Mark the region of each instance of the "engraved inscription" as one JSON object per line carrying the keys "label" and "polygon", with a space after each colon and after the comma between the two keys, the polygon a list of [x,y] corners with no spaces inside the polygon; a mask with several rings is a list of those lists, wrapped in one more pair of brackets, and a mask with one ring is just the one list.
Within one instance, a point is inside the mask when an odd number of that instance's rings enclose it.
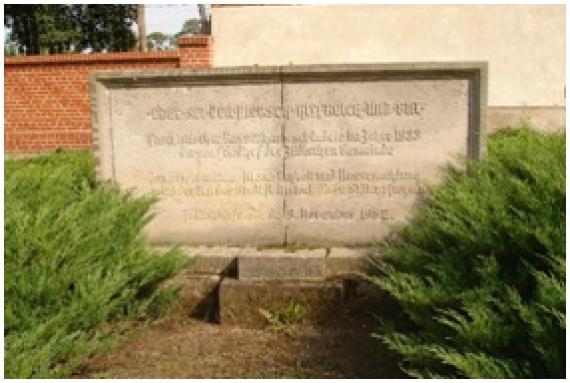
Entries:
{"label": "engraved inscription", "polygon": [[246,119],[263,119],[267,118],[288,119],[292,118],[305,119],[313,119],[346,117],[362,119],[370,117],[385,117],[389,116],[408,117],[421,117],[426,107],[426,103],[417,101],[364,101],[360,103],[323,103],[287,105],[234,105],[230,104],[218,105],[181,106],[177,103],[169,105],[159,104],[155,105],[146,115],[150,119],[157,121],[201,120],[234,119],[239,120]]}
{"label": "engraved inscription", "polygon": [[304,244],[363,244],[384,238],[392,228],[405,222],[425,185],[437,179],[439,170],[457,154],[466,154],[469,108],[468,83],[465,79],[422,79],[323,81],[197,85],[190,87],[137,87],[130,89],[111,89],[113,106],[110,116],[114,180],[123,187],[159,196],[148,230],[153,241],[165,242],[250,245],[262,243],[281,244],[286,241]]}
{"label": "engraved inscription", "polygon": [[[392,157],[407,149],[406,143],[422,141],[422,124],[408,125],[395,122],[331,129],[309,127],[287,135],[262,131],[244,132],[226,129],[205,133],[192,133],[192,125],[181,125],[176,133],[164,133],[160,129],[154,130],[145,137],[149,150],[167,148],[183,159],[192,160],[204,159],[225,161],[234,159],[261,162],[271,158],[285,161],[292,158],[320,159],[331,158],[348,159],[352,157]],[[245,169],[242,173],[205,172],[171,173],[154,175],[150,182],[150,190],[162,197],[184,197],[194,199],[256,197],[267,199],[278,197],[350,197],[373,196],[377,205],[393,199],[414,199],[420,191],[421,176],[417,171],[395,168],[380,171],[356,171],[345,168],[327,168],[318,170],[257,172]],[[182,108],[176,104],[170,107],[155,106],[146,116],[158,121],[177,121],[201,119],[246,119],[259,118],[296,119],[352,117],[359,118],[401,116],[420,118],[428,107],[428,102],[383,102],[376,102],[296,105],[287,107],[275,106],[215,105]],[[370,206],[358,209],[319,209],[300,207],[282,212],[286,220],[373,220],[388,222],[395,220],[389,209]],[[185,221],[204,220],[245,221],[279,219],[282,215],[273,209],[265,210],[257,207],[205,208],[184,209]]]}
{"label": "engraved inscription", "polygon": [[411,128],[403,126],[396,126],[377,129],[345,129],[332,131],[312,129],[304,130],[301,134],[288,136],[284,138],[280,135],[252,134],[238,135],[224,130],[221,134],[171,134],[149,133],[146,138],[149,148],[164,147],[178,147],[177,153],[181,158],[215,158],[220,157],[225,159],[240,158],[251,160],[258,160],[270,157],[282,158],[297,157],[369,156],[392,156],[399,143],[419,141],[422,136],[422,130],[418,128]]}
{"label": "engraved inscription", "polygon": [[241,174],[207,173],[190,173],[184,174],[172,173],[153,175],[149,182],[152,192],[162,196],[172,196],[176,195],[198,197],[221,196],[296,196],[349,195],[358,196],[370,194],[387,199],[395,197],[412,198],[420,191],[421,177],[419,173],[413,173],[399,169],[391,169],[384,173],[364,172],[355,172],[345,169],[332,169],[321,172],[285,172],[263,173],[245,172]]}

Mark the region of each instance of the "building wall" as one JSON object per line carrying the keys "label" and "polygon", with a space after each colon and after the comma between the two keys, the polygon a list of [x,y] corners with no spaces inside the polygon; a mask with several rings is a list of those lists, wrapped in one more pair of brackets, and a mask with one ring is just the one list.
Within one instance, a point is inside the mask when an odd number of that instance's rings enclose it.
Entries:
{"label": "building wall", "polygon": [[6,57],[4,64],[4,151],[9,154],[45,152],[60,148],[76,149],[89,148],[91,144],[91,114],[88,87],[89,72],[105,70],[195,67],[210,67],[212,63],[210,38],[201,36],[190,37],[186,36],[179,41],[181,49],[177,51],[155,52],[144,53],[140,52],[102,54],[77,54],[37,56]]}
{"label": "building wall", "polygon": [[498,124],[514,122],[521,117],[528,117],[545,129],[558,129],[564,125],[565,85],[565,5],[304,5],[300,6],[274,6],[214,7],[212,33],[215,41],[214,66],[310,64],[333,63],[444,61],[489,61],[489,106],[488,125],[493,129]]}

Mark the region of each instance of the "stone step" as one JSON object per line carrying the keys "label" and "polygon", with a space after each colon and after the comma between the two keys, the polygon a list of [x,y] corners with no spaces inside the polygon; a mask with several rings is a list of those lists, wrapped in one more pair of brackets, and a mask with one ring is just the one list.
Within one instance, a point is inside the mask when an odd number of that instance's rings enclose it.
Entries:
{"label": "stone step", "polygon": [[332,247],[328,253],[326,260],[326,278],[328,279],[359,274],[367,272],[370,267],[370,263],[369,258],[375,254],[373,248],[354,248]]}
{"label": "stone step", "polygon": [[294,252],[288,252],[283,249],[268,249],[264,250],[240,253],[237,260],[238,272],[238,280],[261,281],[283,280],[292,281],[322,281],[326,279],[326,268],[325,264],[326,254],[326,249],[310,250],[301,250]]}
{"label": "stone step", "polygon": [[235,324],[247,327],[262,327],[268,324],[268,317],[286,316],[299,310],[303,321],[318,322],[327,320],[339,308],[366,306],[367,302],[379,302],[384,305],[382,295],[377,287],[371,286],[362,275],[370,265],[368,259],[373,253],[371,248],[344,248],[338,247],[314,249],[286,249],[280,248],[258,249],[250,247],[201,247],[181,247],[185,254],[193,259],[192,265],[169,281],[167,285],[177,284],[182,286],[176,310],[184,316],[191,316],[212,321],[219,321],[223,324]]}
{"label": "stone step", "polygon": [[[368,258],[375,253],[372,248],[347,248],[339,247],[312,249],[301,249],[293,250],[285,248],[259,249],[251,247],[211,247],[203,246],[191,247],[185,246],[180,249],[194,260],[190,272],[197,275],[220,275],[249,280],[327,280],[339,277],[366,272],[370,264]],[[158,247],[159,250],[164,251],[166,247]]]}
{"label": "stone step", "polygon": [[[237,276],[237,257],[246,248],[235,247],[213,246],[180,246],[179,248],[185,255],[193,260],[190,273],[200,275],[218,275]],[[161,252],[165,252],[170,247],[159,246],[154,247]]]}
{"label": "stone step", "polygon": [[197,275],[185,270],[166,282],[163,287],[180,286],[181,290],[170,314],[226,324],[257,328],[270,324],[267,315],[275,317],[283,317],[304,322],[318,323],[330,321],[341,310],[361,313],[371,308],[382,308],[383,312],[392,312],[394,304],[385,293],[362,277],[353,275],[348,275],[325,281],[243,280],[215,275]]}
{"label": "stone step", "polygon": [[228,278],[224,278],[220,284],[219,297],[219,320],[222,325],[239,325],[243,327],[261,328],[270,324],[272,319],[279,321],[292,321],[298,323],[310,321],[315,322],[326,321],[339,306],[343,300],[344,287],[342,281],[313,282],[305,281],[300,282],[280,281],[262,281],[240,280]]}

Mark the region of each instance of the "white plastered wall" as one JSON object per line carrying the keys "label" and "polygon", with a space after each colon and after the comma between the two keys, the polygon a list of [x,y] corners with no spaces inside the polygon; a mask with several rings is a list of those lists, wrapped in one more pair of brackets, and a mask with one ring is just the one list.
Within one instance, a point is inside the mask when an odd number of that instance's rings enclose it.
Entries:
{"label": "white plastered wall", "polygon": [[552,107],[565,105],[565,5],[301,5],[297,6],[250,6],[213,8],[214,66],[340,63],[441,61],[489,61],[489,95],[488,102],[490,106],[529,106]]}

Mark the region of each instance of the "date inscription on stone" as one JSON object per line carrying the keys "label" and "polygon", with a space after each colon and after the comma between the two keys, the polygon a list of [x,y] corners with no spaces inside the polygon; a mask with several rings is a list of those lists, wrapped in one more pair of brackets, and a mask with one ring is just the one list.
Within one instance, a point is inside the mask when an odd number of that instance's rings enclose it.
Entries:
{"label": "date inscription on stone", "polygon": [[237,75],[230,68],[178,73],[144,72],[140,75],[113,73],[94,76],[91,81],[94,112],[94,136],[98,179],[115,181],[122,188],[160,197],[152,212],[156,215],[146,229],[154,243],[250,245],[294,243],[316,245],[360,245],[379,240],[408,220],[423,186],[438,181],[443,167],[459,155],[478,156],[478,141],[473,136],[480,132],[480,98],[474,97],[473,90],[480,90],[480,68],[454,72],[452,68],[440,77],[437,68],[390,70],[377,66],[343,66],[325,66],[322,70],[290,67],[285,71],[279,68],[261,70],[254,68]]}

